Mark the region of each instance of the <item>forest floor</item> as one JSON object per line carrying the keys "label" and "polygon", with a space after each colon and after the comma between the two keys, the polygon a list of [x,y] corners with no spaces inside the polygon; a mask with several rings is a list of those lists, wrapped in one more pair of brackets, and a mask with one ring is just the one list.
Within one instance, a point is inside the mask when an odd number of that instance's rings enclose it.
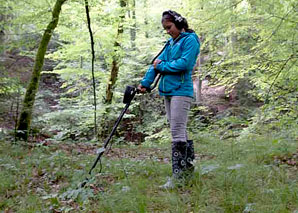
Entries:
{"label": "forest floor", "polygon": [[[5,212],[43,212],[47,211],[56,212],[263,212],[285,212],[298,213],[298,148],[297,141],[284,138],[275,139],[269,136],[259,136],[240,140],[220,140],[216,138],[206,137],[196,138],[195,143],[196,152],[195,171],[193,177],[185,186],[175,188],[171,190],[164,190],[159,188],[171,173],[169,144],[143,144],[138,146],[126,144],[113,146],[108,153],[104,155],[101,164],[98,164],[91,177],[87,173],[96,157],[97,146],[88,142],[83,143],[46,141],[39,143],[16,143],[1,141],[0,146],[0,209]],[[89,180],[84,188],[80,188],[80,184],[84,181],[87,176]]]}

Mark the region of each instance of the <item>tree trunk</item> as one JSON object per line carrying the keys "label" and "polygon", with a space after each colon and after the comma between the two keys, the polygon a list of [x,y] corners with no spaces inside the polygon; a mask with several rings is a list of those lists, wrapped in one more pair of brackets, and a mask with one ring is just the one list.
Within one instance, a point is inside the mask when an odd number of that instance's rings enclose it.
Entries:
{"label": "tree trunk", "polygon": [[135,8],[136,4],[135,0],[130,0],[132,1],[131,10],[132,15],[131,16],[133,23],[130,30],[131,46],[132,50],[135,51],[136,49],[136,43],[135,45],[136,37],[136,27],[137,29],[136,20],[136,15]]}
{"label": "tree trunk", "polygon": [[27,88],[25,96],[23,103],[23,107],[19,118],[18,127],[17,138],[23,139],[27,141],[29,133],[32,116],[33,108],[37,91],[38,91],[40,76],[44,62],[44,59],[48,44],[50,40],[54,30],[58,23],[60,11],[63,4],[66,0],[57,0],[53,9],[52,14],[52,20],[48,25],[43,35],[36,55],[35,62],[32,75],[31,80]]}
{"label": "tree trunk", "polygon": [[202,74],[202,71],[200,66],[201,58],[201,54],[199,54],[196,65],[195,64],[194,71],[194,80],[193,80],[195,92],[195,100],[196,104],[201,104],[202,100],[201,86],[202,82],[201,78]]}
{"label": "tree trunk", "polygon": [[147,13],[148,15],[147,7],[148,9],[148,4],[147,0],[144,0],[144,7],[146,11],[145,12],[144,24],[145,28],[145,38],[149,38],[148,26],[149,22],[148,20],[148,16]]}
{"label": "tree trunk", "polygon": [[117,33],[116,40],[114,43],[114,54],[113,58],[112,67],[108,84],[106,92],[106,98],[105,102],[108,104],[111,104],[113,96],[113,90],[117,80],[119,69],[119,65],[121,60],[120,56],[121,42],[121,38],[124,30],[123,29],[123,24],[125,17],[125,9],[127,5],[127,1],[125,0],[120,0],[120,6],[122,10],[119,16],[119,22],[118,29]]}
{"label": "tree trunk", "polygon": [[[5,25],[1,24],[0,29],[0,46],[1,44],[0,48],[0,52],[3,53],[5,49],[5,45],[4,47],[5,41],[5,31],[4,26]],[[5,23],[6,19],[5,21],[6,18],[5,15],[1,14],[0,15],[0,21],[1,23]]]}
{"label": "tree trunk", "polygon": [[114,43],[114,50],[113,57],[112,66],[106,92],[105,104],[107,104],[106,111],[105,109],[106,113],[102,116],[101,123],[101,131],[99,136],[103,138],[106,138],[109,130],[111,129],[111,123],[107,122],[108,118],[107,116],[109,113],[111,108],[109,105],[112,103],[114,86],[115,86],[117,80],[119,69],[121,58],[121,43],[123,31],[123,24],[125,17],[127,2],[127,0],[120,0],[119,3],[120,3],[121,11],[119,15],[119,20],[117,33],[115,42]]}
{"label": "tree trunk", "polygon": [[91,27],[91,22],[89,13],[89,9],[88,0],[85,0],[85,7],[87,19],[89,33],[90,35],[90,40],[92,57],[91,66],[92,79],[93,87],[93,94],[94,112],[94,136],[97,137],[97,113],[96,115],[97,110],[96,93],[96,86],[94,70],[95,55],[94,44],[93,33]]}

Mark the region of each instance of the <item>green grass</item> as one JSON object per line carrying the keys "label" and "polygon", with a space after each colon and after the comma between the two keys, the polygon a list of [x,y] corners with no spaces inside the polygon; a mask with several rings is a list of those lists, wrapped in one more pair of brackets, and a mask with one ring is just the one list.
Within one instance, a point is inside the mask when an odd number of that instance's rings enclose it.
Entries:
{"label": "green grass", "polygon": [[257,137],[240,140],[223,140],[207,137],[202,137],[195,140],[195,146],[197,157],[195,164],[196,168],[194,176],[186,186],[168,191],[159,189],[159,185],[163,184],[171,173],[169,144],[164,144],[133,146],[125,145],[113,147],[111,152],[102,159],[102,173],[98,173],[99,165],[95,170],[91,179],[85,188],[78,187],[85,177],[96,155],[89,152],[84,152],[85,149],[76,149],[72,143],[71,149],[66,149],[67,145],[55,144],[48,146],[38,146],[32,147],[1,141],[0,152],[0,209],[15,212],[40,212],[51,211],[76,212],[92,211],[97,212],[263,212],[298,212],[298,177],[297,166],[291,166],[276,159],[290,158],[297,152],[297,141],[292,141],[267,137]]}

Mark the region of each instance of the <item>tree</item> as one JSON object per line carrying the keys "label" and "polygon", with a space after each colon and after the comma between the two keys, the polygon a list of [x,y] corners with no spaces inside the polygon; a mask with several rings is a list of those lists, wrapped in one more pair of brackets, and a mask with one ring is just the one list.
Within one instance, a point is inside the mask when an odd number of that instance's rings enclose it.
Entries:
{"label": "tree", "polygon": [[28,139],[34,104],[36,95],[38,88],[41,73],[44,61],[44,57],[47,49],[48,44],[58,23],[59,17],[61,10],[62,5],[64,4],[66,0],[57,0],[54,6],[52,13],[52,20],[48,25],[43,35],[36,55],[35,62],[31,79],[26,91],[25,97],[23,102],[23,106],[18,123],[17,133],[17,137],[26,140]]}
{"label": "tree", "polygon": [[[97,134],[97,116],[96,112],[97,110],[96,93],[96,85],[94,71],[94,65],[95,57],[94,44],[93,33],[91,28],[91,24],[89,12],[88,0],[85,0],[85,6],[87,19],[89,32],[90,36],[91,49],[92,55],[92,61],[91,70],[92,74],[93,90],[94,109],[94,135],[96,138]],[[80,68],[82,68],[82,61],[81,64]]]}
{"label": "tree", "polygon": [[134,51],[136,50],[136,43],[135,45],[136,39],[136,32],[137,28],[136,21],[136,10],[135,12],[136,8],[135,9],[136,5],[136,4],[135,0],[131,0],[131,4],[129,13],[129,17],[130,17],[132,21],[132,25],[130,29],[131,46],[133,52]]}
{"label": "tree", "polygon": [[116,39],[114,43],[114,52],[111,71],[106,92],[106,102],[107,104],[111,104],[113,96],[113,88],[116,82],[118,75],[121,58],[120,56],[121,52],[121,43],[120,43],[122,39],[121,38],[124,31],[123,24],[124,26],[125,13],[125,9],[127,5],[127,4],[126,0],[120,0],[120,5],[121,11],[119,15],[119,20],[117,34]]}

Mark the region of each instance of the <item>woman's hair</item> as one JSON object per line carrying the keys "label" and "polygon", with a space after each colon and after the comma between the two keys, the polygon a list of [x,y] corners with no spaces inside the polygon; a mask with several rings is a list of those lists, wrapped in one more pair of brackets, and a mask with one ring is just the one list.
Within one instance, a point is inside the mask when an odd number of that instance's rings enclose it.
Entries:
{"label": "woman's hair", "polygon": [[171,22],[174,23],[177,28],[177,29],[181,30],[183,29],[187,32],[194,32],[191,28],[190,30],[188,24],[187,20],[178,13],[174,11],[170,10],[166,11],[164,11],[162,15],[162,22],[166,20]]}

